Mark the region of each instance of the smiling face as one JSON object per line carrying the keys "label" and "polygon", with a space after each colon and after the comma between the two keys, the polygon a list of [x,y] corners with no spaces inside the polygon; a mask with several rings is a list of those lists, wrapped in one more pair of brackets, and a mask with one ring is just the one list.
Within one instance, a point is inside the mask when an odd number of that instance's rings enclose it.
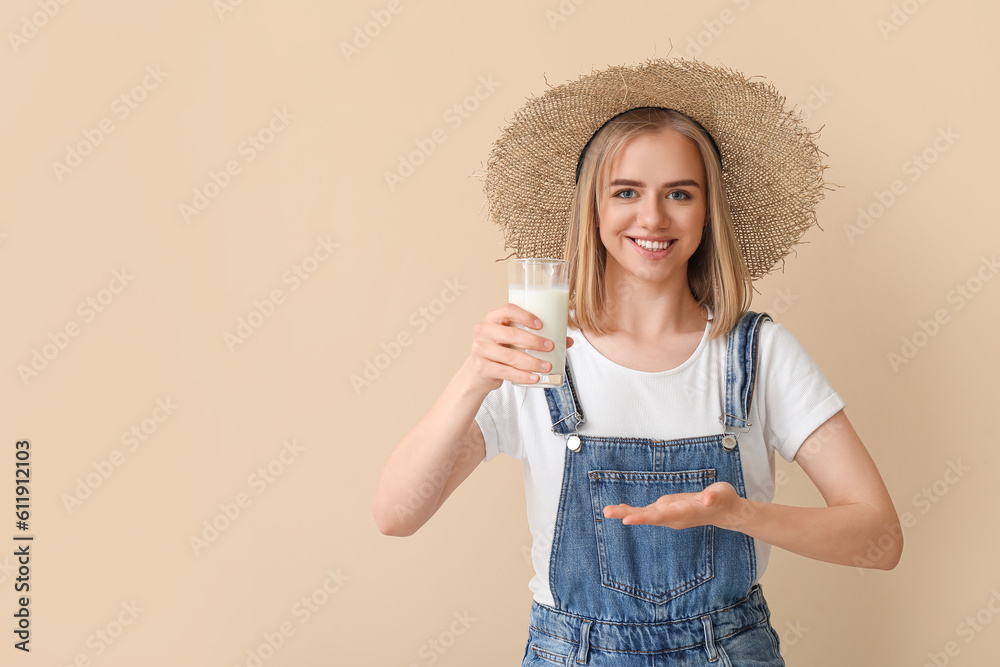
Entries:
{"label": "smiling face", "polygon": [[625,145],[611,163],[608,174],[598,186],[599,234],[606,251],[605,278],[613,283],[631,278],[654,283],[678,282],[687,285],[687,263],[701,242],[706,219],[706,175],[699,149],[692,140],[670,128],[637,135]]}

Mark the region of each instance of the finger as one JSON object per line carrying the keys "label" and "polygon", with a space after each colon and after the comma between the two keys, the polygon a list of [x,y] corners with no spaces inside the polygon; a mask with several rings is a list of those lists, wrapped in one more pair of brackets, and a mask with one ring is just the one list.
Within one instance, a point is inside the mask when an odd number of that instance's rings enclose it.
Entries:
{"label": "finger", "polygon": [[554,343],[550,340],[528,330],[505,324],[490,322],[483,322],[478,329],[478,335],[488,340],[504,345],[547,352],[554,350]]}
{"label": "finger", "polygon": [[534,329],[540,329],[542,326],[542,322],[537,316],[523,308],[512,303],[508,303],[493,312],[497,315],[501,324],[511,324],[516,323]]}
{"label": "finger", "polygon": [[623,525],[644,525],[661,523],[659,522],[663,519],[659,519],[655,513],[651,511],[642,510],[631,514],[623,518]]}
{"label": "finger", "polygon": [[483,372],[487,362],[499,363],[530,371],[548,371],[548,365],[537,357],[525,351],[522,346],[531,345],[531,339],[519,340],[518,333],[532,336],[524,331],[483,321],[474,325],[471,348],[472,356],[480,361],[476,363]]}
{"label": "finger", "polygon": [[569,349],[574,344],[574,340],[571,337],[567,336],[566,339],[566,348]]}
{"label": "finger", "polygon": [[646,508],[641,508],[637,511],[629,514],[623,518],[623,525],[641,525],[645,524],[656,525],[675,529],[679,529],[698,524],[697,519],[699,512],[691,511],[690,507],[685,507],[686,502],[672,504],[666,507],[652,505]]}
{"label": "finger", "polygon": [[477,348],[483,358],[488,361],[523,371],[535,373],[545,373],[551,371],[552,365],[549,361],[538,358],[522,350],[502,345],[486,344]]}
{"label": "finger", "polygon": [[620,519],[639,509],[626,504],[619,504],[617,505],[609,505],[604,507],[603,511],[605,518],[615,518]]}
{"label": "finger", "polygon": [[675,527],[676,517],[676,512],[670,511],[673,507],[666,509],[653,505],[645,507],[641,507],[623,517],[622,519],[623,525],[655,525],[667,527]]}
{"label": "finger", "polygon": [[708,486],[695,497],[706,507],[714,507],[724,502],[729,485],[724,482],[717,482]]}
{"label": "finger", "polygon": [[718,498],[716,492],[707,488],[695,495],[694,498],[699,504],[706,508],[712,507],[718,503]]}
{"label": "finger", "polygon": [[[520,328],[525,327],[529,329],[540,329],[544,324],[536,315],[513,303],[509,303],[494,312],[500,316],[499,324]],[[555,349],[555,342],[543,337],[539,336],[532,339],[536,343],[529,345],[518,345],[526,348],[548,351]]]}
{"label": "finger", "polygon": [[514,367],[507,364],[489,361],[483,361],[483,374],[488,377],[509,381],[515,384],[536,384],[540,379],[539,375],[533,372]]}

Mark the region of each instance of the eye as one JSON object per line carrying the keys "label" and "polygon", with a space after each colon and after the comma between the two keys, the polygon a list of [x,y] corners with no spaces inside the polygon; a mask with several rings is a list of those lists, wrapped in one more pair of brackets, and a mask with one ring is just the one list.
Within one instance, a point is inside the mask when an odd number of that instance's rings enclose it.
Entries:
{"label": "eye", "polygon": [[683,200],[690,199],[690,195],[686,191],[676,190],[678,191],[673,191],[668,194],[668,198],[679,200]]}
{"label": "eye", "polygon": [[633,199],[638,196],[634,190],[630,189],[623,189],[612,196],[624,199]]}

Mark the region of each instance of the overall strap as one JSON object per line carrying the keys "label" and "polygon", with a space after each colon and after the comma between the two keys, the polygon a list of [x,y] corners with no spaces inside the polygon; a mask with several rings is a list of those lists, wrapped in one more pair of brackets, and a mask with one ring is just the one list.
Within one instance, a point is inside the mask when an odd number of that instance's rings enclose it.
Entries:
{"label": "overall strap", "polygon": [[748,420],[753,397],[759,352],[759,336],[761,325],[766,321],[774,321],[767,313],[756,313],[750,310],[731,331],[728,340],[725,412],[719,417],[728,435],[724,439],[724,446],[728,449],[735,447],[740,433],[747,432],[752,425]]}
{"label": "overall strap", "polygon": [[570,366],[568,354],[565,361],[564,383],[556,387],[548,387],[544,389],[552,423],[552,431],[558,434],[567,435],[575,433],[580,424],[584,423],[585,419],[577,395]]}

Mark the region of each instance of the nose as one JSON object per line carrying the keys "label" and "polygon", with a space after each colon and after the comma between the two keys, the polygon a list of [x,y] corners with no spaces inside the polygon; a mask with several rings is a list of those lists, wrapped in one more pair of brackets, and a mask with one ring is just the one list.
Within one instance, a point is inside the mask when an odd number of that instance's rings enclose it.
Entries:
{"label": "nose", "polygon": [[638,213],[638,222],[645,227],[651,229],[658,229],[669,225],[669,218],[666,208],[666,203],[661,197],[647,197],[641,203]]}

